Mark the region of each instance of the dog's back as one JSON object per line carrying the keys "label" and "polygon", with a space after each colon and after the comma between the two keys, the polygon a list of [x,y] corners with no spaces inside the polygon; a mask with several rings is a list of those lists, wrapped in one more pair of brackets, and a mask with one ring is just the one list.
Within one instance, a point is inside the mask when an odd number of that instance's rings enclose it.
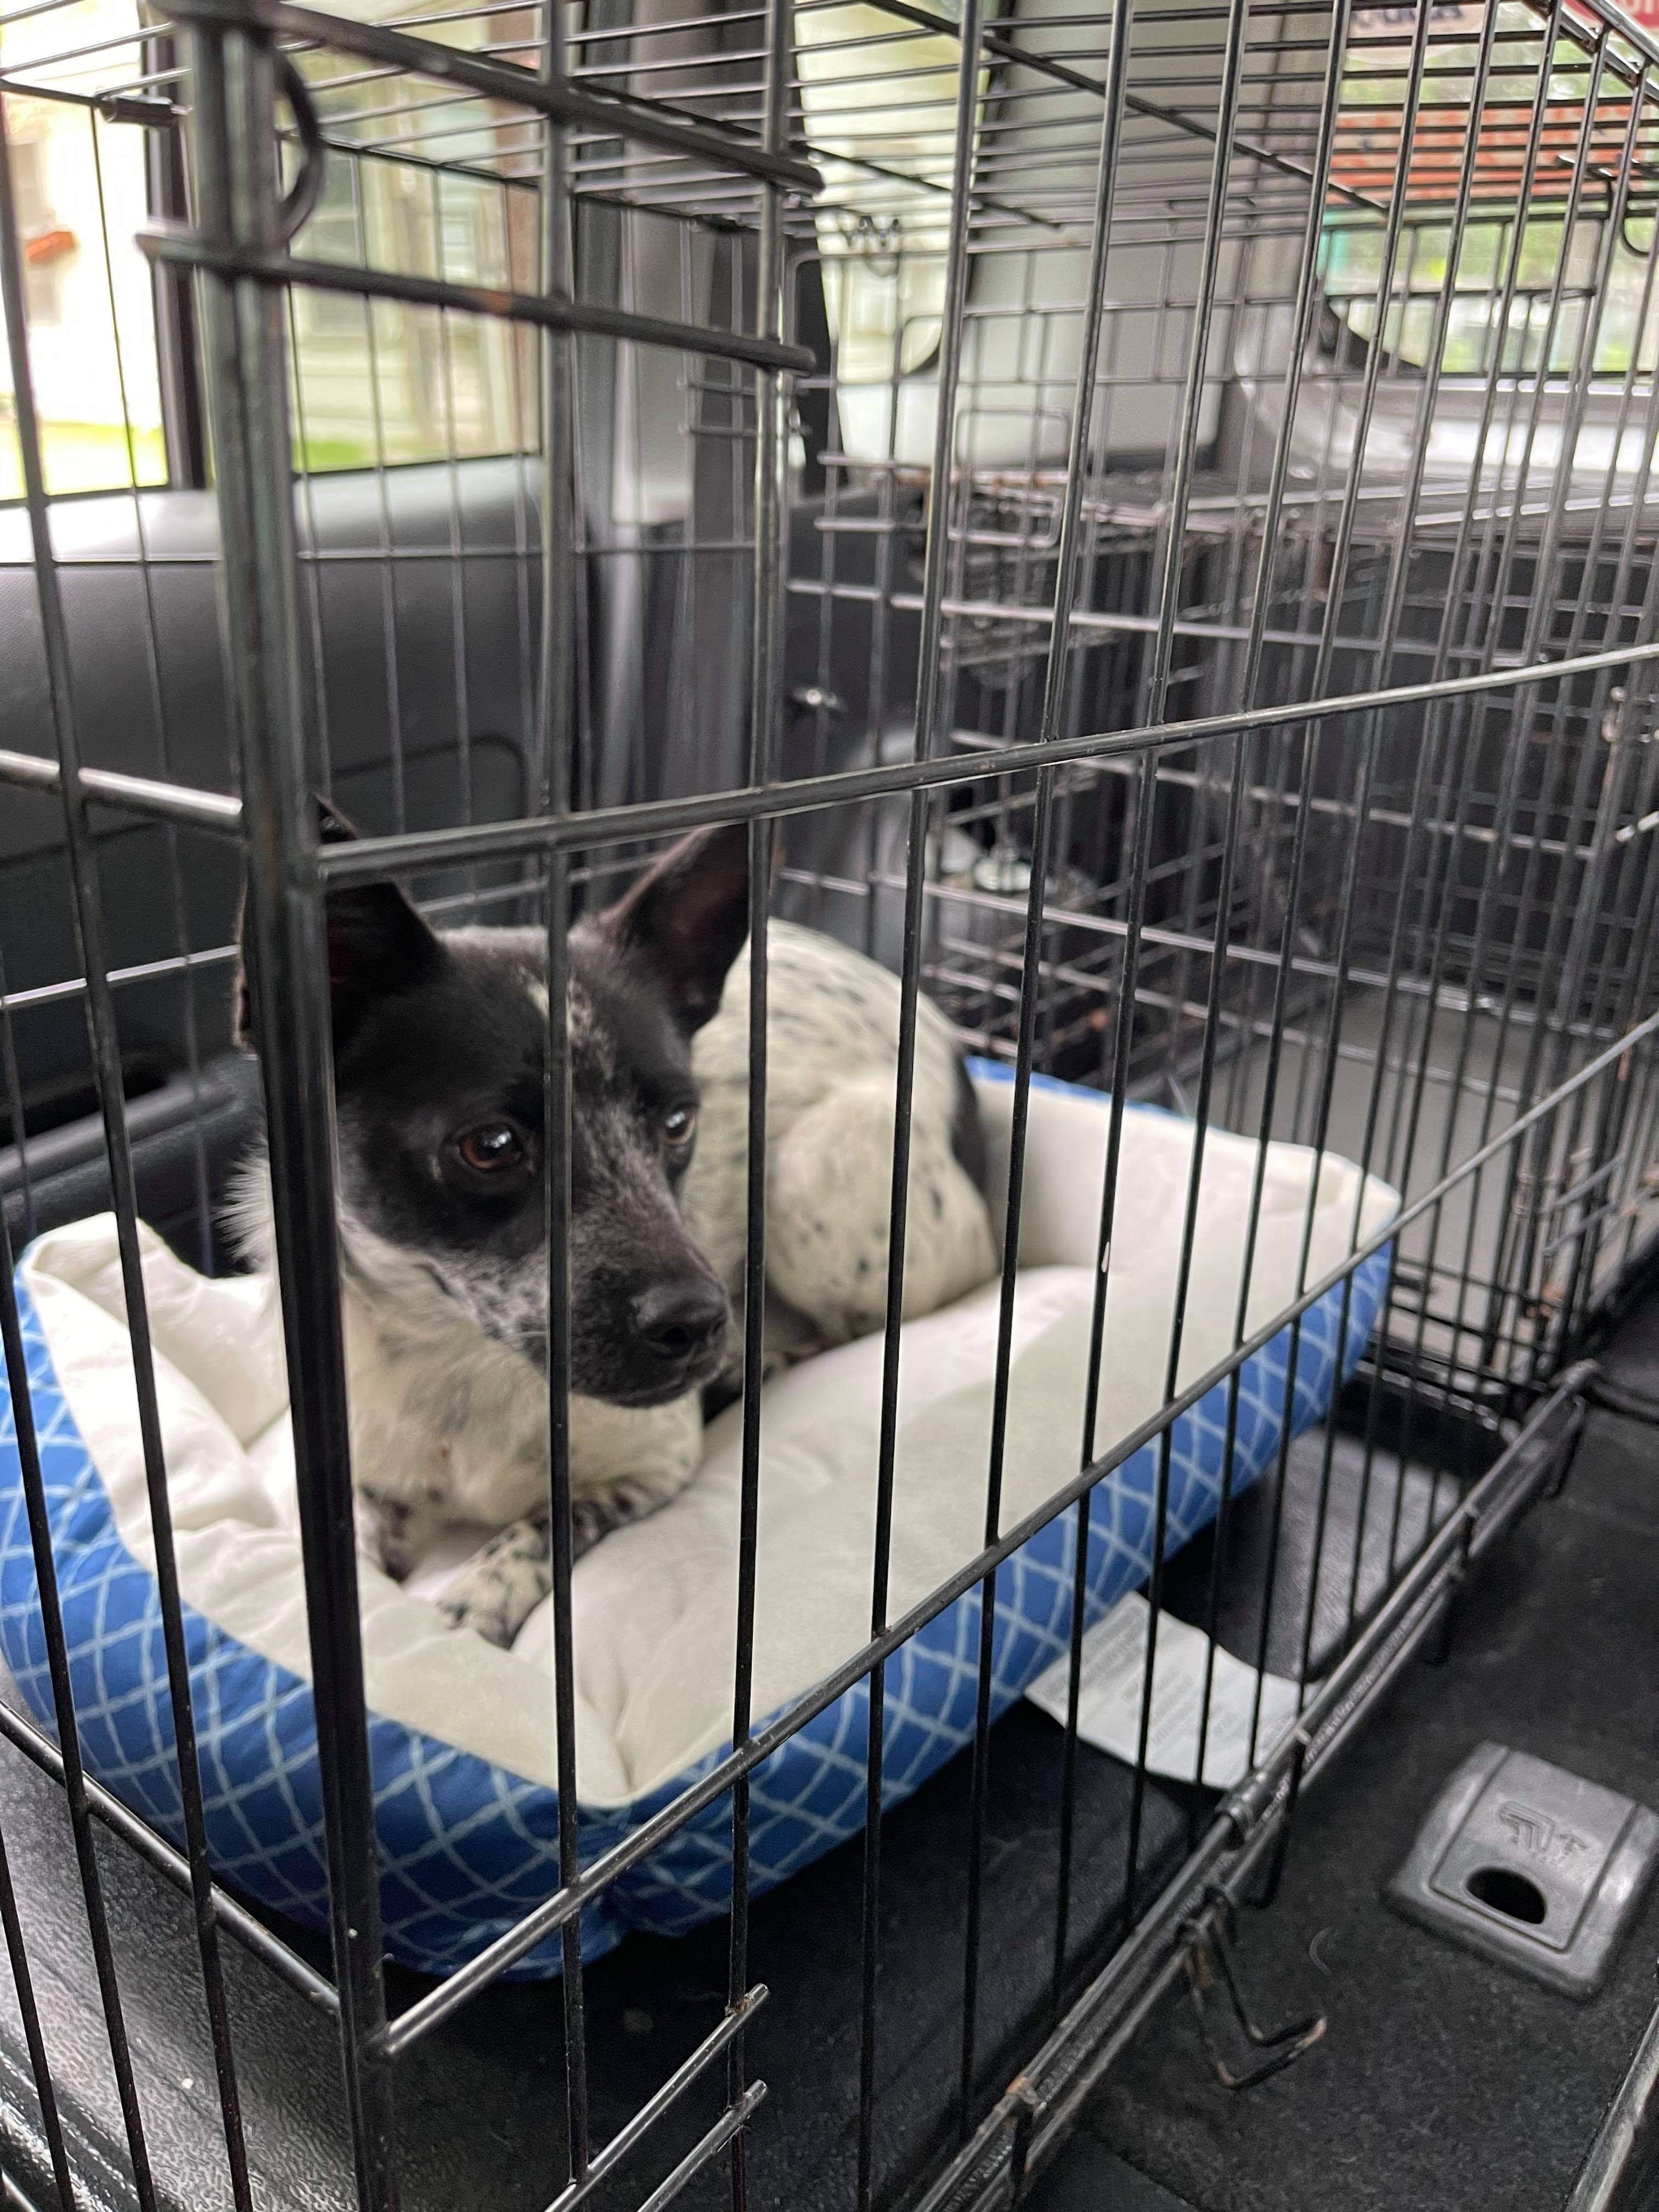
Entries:
{"label": "dog's back", "polygon": [[[785,1358],[878,1329],[884,1317],[902,994],[898,978],[872,961],[819,933],[779,921],[769,930],[766,1265],[769,1354]],[[957,1040],[939,1009],[917,998],[904,1290],[905,1315],[925,1313],[962,1295],[993,1273],[997,1260],[983,1194],[983,1138]],[[736,1299],[741,1287],[746,1237],[750,994],[747,952],[732,968],[719,1012],[696,1038],[693,1060],[702,1097],[699,1146],[687,1177],[684,1202],[687,1226]]]}

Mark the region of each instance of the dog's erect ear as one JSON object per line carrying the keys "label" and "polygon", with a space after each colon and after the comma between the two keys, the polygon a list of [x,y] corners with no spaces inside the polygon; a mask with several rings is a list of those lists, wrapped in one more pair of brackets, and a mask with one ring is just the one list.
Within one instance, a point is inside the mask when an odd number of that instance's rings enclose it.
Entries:
{"label": "dog's erect ear", "polygon": [[[400,890],[392,883],[346,885],[328,893],[324,902],[334,1047],[343,1046],[374,1000],[410,987],[432,973],[442,957],[437,939]],[[233,1012],[234,1041],[245,1051],[253,1048],[247,975],[244,915],[238,918],[239,960]],[[328,802],[315,801],[320,842],[325,845],[354,842],[358,833]]]}
{"label": "dog's erect ear", "polygon": [[[342,1047],[374,1002],[425,981],[437,970],[444,957],[437,938],[399,887],[390,881],[342,886],[327,893],[325,902],[327,957],[335,1047]],[[317,801],[319,836],[324,846],[355,842],[358,832],[326,802]]]}
{"label": "dog's erect ear", "polygon": [[621,900],[599,918],[602,925],[616,939],[648,959],[673,996],[677,1012],[688,1031],[700,1028],[717,1012],[727,972],[746,940],[749,921],[749,827],[739,823],[695,830],[647,870]]}

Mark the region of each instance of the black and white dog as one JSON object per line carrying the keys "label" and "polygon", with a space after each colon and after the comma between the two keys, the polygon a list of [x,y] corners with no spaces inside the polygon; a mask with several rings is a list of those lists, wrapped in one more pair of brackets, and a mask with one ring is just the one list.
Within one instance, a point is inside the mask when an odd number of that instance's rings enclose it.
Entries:
{"label": "black and white dog", "polygon": [[[401,1578],[444,1524],[485,1524],[500,1531],[463,1570],[444,1606],[449,1620],[506,1645],[549,1587],[544,1077],[549,1011],[543,931],[479,927],[435,933],[394,885],[331,891],[325,905],[337,1121],[343,1308],[361,1541],[372,1558]],[[616,905],[578,921],[569,935],[571,1480],[575,1550],[667,1502],[696,1472],[706,1389],[735,1388],[732,1301],[740,1294],[746,1237],[748,831],[738,825],[695,833],[649,869]],[[769,1364],[878,1328],[884,1316],[901,990],[891,974],[822,934],[777,922],[769,943],[766,1280]],[[979,1123],[957,1044],[943,1015],[924,999],[918,1006],[903,1310],[914,1316],[960,1296],[994,1272]],[[272,1264],[269,1178],[255,1158],[232,1206],[243,1250],[257,1267]],[[238,1036],[251,1048],[246,980],[238,990]],[[325,840],[353,834],[325,811]]]}

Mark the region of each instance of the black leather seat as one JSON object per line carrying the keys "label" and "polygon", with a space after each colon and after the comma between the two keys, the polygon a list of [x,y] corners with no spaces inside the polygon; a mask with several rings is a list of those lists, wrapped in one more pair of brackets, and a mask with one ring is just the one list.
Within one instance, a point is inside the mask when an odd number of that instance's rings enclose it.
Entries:
{"label": "black leather seat", "polygon": [[[140,1216],[183,1257],[205,1272],[222,1272],[231,1261],[218,1216],[228,1173],[247,1150],[260,1124],[259,1088],[257,1066],[244,1055],[231,1054],[212,1060],[196,1075],[178,1075],[127,1104],[126,1119]],[[15,1253],[32,1237],[110,1208],[113,1201],[101,1116],[93,1113],[0,1151],[0,1187]]]}

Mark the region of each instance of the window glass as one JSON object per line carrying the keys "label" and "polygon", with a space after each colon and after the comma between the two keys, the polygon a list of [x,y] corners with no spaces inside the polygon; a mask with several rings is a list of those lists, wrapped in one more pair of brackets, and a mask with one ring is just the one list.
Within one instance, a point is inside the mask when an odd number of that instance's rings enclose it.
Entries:
{"label": "window glass", "polygon": [[[1581,41],[1563,32],[1552,55],[1530,210],[1518,208],[1539,75],[1547,60],[1537,14],[1516,0],[1502,0],[1468,215],[1442,344],[1441,368],[1449,376],[1571,370],[1596,307],[1598,261],[1608,251],[1592,367],[1611,378],[1659,362],[1659,286],[1650,283],[1648,255],[1655,228],[1650,209],[1633,210],[1621,235],[1607,244],[1601,215],[1567,221],[1552,183],[1570,175],[1578,153],[1588,66]],[[1386,254],[1382,224],[1334,194],[1322,248],[1325,298],[1340,321],[1366,342],[1378,337],[1390,357],[1421,368],[1433,339],[1436,301],[1447,283],[1453,207],[1465,156],[1484,4],[1436,7],[1408,163],[1410,200],[1389,296],[1379,317],[1377,295]],[[1414,9],[1385,7],[1356,14],[1346,59],[1332,183],[1386,207],[1400,167]],[[1629,107],[1617,98],[1595,124],[1589,160],[1597,175],[1616,170]],[[1516,275],[1507,309],[1503,297],[1512,258]],[[1434,220],[1437,202],[1446,206],[1447,220]],[[1559,270],[1561,297],[1551,309]]]}
{"label": "window glass", "polygon": [[[838,385],[881,384],[925,368],[938,349],[943,304],[959,41],[954,35],[906,30],[899,19],[875,7],[855,4],[817,5],[811,0],[796,9],[794,24],[807,133],[820,160],[826,186],[817,224],[830,335],[836,344]],[[943,0],[937,13],[957,17],[959,0]]]}
{"label": "window glass", "polygon": [[[167,480],[152,277],[134,237],[147,219],[147,131],[137,125],[105,123],[88,104],[8,93],[7,119],[25,276],[30,356],[47,490],[60,494],[158,484]],[[144,66],[135,0],[77,0],[77,4],[39,14],[23,9],[0,24],[0,64],[11,81],[85,95],[138,77]],[[21,496],[23,483],[9,358],[0,350],[0,499]]]}
{"label": "window glass", "polygon": [[[537,200],[530,179],[540,160],[535,127],[523,112],[449,97],[429,82],[384,74],[337,53],[304,61],[325,131],[341,150],[330,151],[322,198],[293,248],[299,256],[503,289],[533,289],[537,267]],[[296,461],[313,471],[533,451],[538,416],[534,332],[494,319],[298,287],[290,307]],[[434,24],[434,35],[450,43],[489,46],[493,58],[533,63],[540,18],[528,10]],[[353,10],[410,20],[406,6]]]}

